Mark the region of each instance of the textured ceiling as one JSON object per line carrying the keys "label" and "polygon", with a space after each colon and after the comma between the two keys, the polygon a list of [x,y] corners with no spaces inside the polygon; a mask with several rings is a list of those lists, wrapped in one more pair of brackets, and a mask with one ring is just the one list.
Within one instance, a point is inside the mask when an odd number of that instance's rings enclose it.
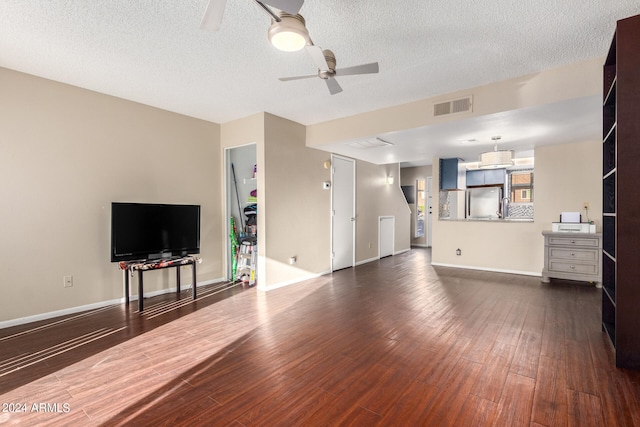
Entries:
{"label": "textured ceiling", "polygon": [[1,0],[0,5],[0,66],[218,123],[265,111],[307,125],[456,91],[604,55],[618,19],[640,13],[638,0],[551,0],[451,1],[419,0],[306,0],[301,10],[314,43],[335,52],[339,68],[376,61],[380,63],[380,74],[338,78],[345,92],[331,96],[321,79],[280,82],[278,77],[315,73],[315,68],[305,52],[285,53],[272,48],[266,37],[270,19],[252,0],[228,0],[220,32],[201,31],[200,21],[208,0]]}

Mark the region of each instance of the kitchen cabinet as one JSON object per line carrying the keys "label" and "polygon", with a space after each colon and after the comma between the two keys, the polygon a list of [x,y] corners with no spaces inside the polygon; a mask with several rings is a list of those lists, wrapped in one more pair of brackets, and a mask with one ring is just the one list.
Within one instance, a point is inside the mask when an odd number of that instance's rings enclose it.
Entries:
{"label": "kitchen cabinet", "polygon": [[614,36],[603,69],[603,177],[603,211],[602,226],[603,236],[602,265],[602,328],[608,335],[615,349],[615,362],[617,367],[640,369],[640,263],[637,258],[640,247],[640,199],[636,196],[640,174],[637,161],[640,156],[640,85],[640,56],[637,51],[640,38],[640,15],[617,21]]}
{"label": "kitchen cabinet", "polygon": [[598,285],[601,281],[600,259],[602,246],[600,233],[554,232],[544,231],[544,267],[542,273],[542,281],[547,283],[553,278],[592,282]]}
{"label": "kitchen cabinet", "polygon": [[497,169],[486,169],[470,170],[466,172],[466,183],[467,187],[477,186],[492,185],[504,185],[506,176],[506,169],[502,168]]}
{"label": "kitchen cabinet", "polygon": [[440,166],[439,173],[439,190],[462,190],[466,189],[466,169],[462,159],[454,158],[450,158],[446,159],[440,159],[439,166]]}

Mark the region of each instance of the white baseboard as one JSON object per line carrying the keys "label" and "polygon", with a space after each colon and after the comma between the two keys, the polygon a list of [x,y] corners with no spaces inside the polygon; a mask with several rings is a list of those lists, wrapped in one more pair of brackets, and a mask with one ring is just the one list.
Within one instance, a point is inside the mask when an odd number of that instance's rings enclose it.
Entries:
{"label": "white baseboard", "polygon": [[401,250],[393,253],[394,256],[397,255],[407,252],[411,251],[410,250],[410,248],[405,249]]}
{"label": "white baseboard", "polygon": [[414,247],[427,248],[432,247],[426,244],[418,244],[412,243],[411,246]]}
{"label": "white baseboard", "polygon": [[533,272],[516,270],[500,269],[484,267],[475,266],[471,266],[452,264],[440,263],[432,262],[431,265],[436,266],[448,267],[455,268],[475,270],[493,272],[512,274],[531,276],[537,277],[541,277],[541,272]]}
{"label": "white baseboard", "polygon": [[[21,325],[38,321],[46,320],[57,317],[75,314],[81,312],[93,310],[113,305],[125,303],[125,297],[121,298],[84,305],[25,317],[18,318],[0,322],[0,329]],[[151,297],[163,294],[176,292],[177,288],[173,287],[152,292],[144,293],[145,297]],[[196,283],[198,288],[199,287],[224,281],[224,279],[214,279]],[[181,289],[192,289],[192,284],[181,285]],[[131,295],[129,300],[133,301],[138,300],[138,295]]]}
{"label": "white baseboard", "polygon": [[371,258],[363,260],[356,262],[355,266],[357,266],[365,264],[371,262],[376,261],[380,259],[379,257],[374,257],[372,258]]}
{"label": "white baseboard", "polygon": [[259,279],[257,289],[263,291],[269,291],[287,286],[301,282],[307,280],[314,279],[327,274],[331,274],[331,271],[326,271],[324,272],[306,275],[299,278],[293,279],[288,281],[280,282],[273,284],[269,286],[261,286]]}

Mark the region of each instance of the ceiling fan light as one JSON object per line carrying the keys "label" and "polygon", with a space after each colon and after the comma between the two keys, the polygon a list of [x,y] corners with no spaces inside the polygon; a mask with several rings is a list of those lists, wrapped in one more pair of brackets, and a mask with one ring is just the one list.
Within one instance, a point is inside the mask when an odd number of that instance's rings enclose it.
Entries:
{"label": "ceiling fan light", "polygon": [[274,21],[268,31],[268,37],[273,46],[280,50],[288,52],[298,51],[304,48],[309,43],[309,35],[305,26],[305,22],[303,17],[299,15],[290,15],[282,13],[280,17],[281,21],[279,22]]}

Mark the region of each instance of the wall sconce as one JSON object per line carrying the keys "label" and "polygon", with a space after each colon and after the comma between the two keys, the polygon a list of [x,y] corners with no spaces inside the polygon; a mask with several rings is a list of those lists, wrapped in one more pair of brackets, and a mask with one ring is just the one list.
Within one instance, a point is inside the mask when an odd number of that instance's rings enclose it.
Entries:
{"label": "wall sconce", "polygon": [[386,181],[387,184],[389,185],[393,185],[394,181],[394,177],[392,176],[387,176]]}

